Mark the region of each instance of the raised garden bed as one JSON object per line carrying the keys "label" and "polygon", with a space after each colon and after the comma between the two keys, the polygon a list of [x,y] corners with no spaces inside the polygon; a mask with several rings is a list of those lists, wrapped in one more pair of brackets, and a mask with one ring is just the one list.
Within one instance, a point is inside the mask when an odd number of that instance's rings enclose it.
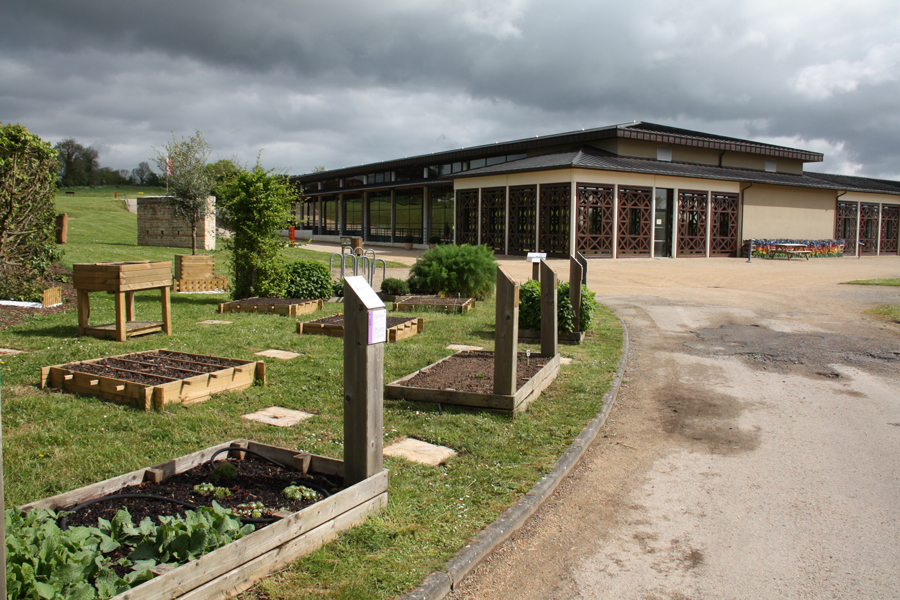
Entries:
{"label": "raised garden bed", "polygon": [[174,291],[184,293],[214,291],[226,291],[228,287],[228,280],[221,276],[216,275],[214,271],[215,259],[214,255],[175,255]]}
{"label": "raised garden bed", "polygon": [[444,403],[481,408],[511,414],[524,411],[556,377],[559,371],[560,356],[547,357],[537,354],[517,353],[516,378],[517,391],[513,395],[493,394],[494,364],[494,353],[487,351],[462,351],[441,360],[385,386],[385,398]]}
{"label": "raised garden bed", "polygon": [[[307,322],[297,322],[297,334],[315,334],[339,337],[344,337],[344,320],[343,315],[337,314]],[[424,318],[387,317],[386,322],[387,327],[386,338],[388,342],[396,342],[424,331]]]}
{"label": "raised garden bed", "polygon": [[168,403],[189,404],[205,400],[215,393],[247,389],[258,379],[265,385],[265,364],[261,361],[249,361],[160,350],[142,352],[45,367],[41,369],[41,390],[48,386],[71,392],[97,396],[146,410],[153,408],[163,411]]}
{"label": "raised garden bed", "polygon": [[[535,343],[539,344],[541,341],[541,331],[537,330],[520,329],[518,331],[518,341],[521,343]],[[586,333],[582,331],[580,332],[572,332],[568,334],[557,333],[557,338],[560,343],[580,344],[584,339]]]}
{"label": "raised garden bed", "polygon": [[271,313],[289,316],[296,316],[311,313],[321,309],[323,305],[322,300],[271,298],[259,298],[253,297],[219,304],[219,313],[238,312]]}
{"label": "raised garden bed", "polygon": [[[277,520],[244,537],[186,564],[164,572],[153,579],[115,596],[113,600],[203,600],[229,597],[252,586],[255,582],[285,566],[297,558],[336,538],[339,533],[363,522],[367,516],[384,508],[388,499],[388,471],[381,472],[294,512],[269,511]],[[344,468],[343,461],[245,440],[235,440],[169,461],[20,507],[24,511],[39,508],[62,510],[137,486],[141,489],[157,489],[159,484],[177,480],[179,475],[203,466],[218,450],[233,450],[218,454],[217,460],[240,459],[250,456],[241,449],[258,453],[292,469],[293,479],[299,483],[312,480],[342,487]]]}
{"label": "raised garden bed", "polygon": [[412,312],[419,312],[423,311],[440,312],[465,313],[472,309],[475,304],[475,298],[455,298],[432,296],[408,296],[393,304],[393,310],[397,311]]}

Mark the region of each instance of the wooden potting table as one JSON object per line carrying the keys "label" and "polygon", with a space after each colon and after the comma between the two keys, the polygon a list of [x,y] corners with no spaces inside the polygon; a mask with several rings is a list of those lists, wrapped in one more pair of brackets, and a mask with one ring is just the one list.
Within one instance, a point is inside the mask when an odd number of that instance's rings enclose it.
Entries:
{"label": "wooden potting table", "polygon": [[[78,320],[78,334],[99,337],[106,337],[125,342],[127,337],[162,331],[171,336],[171,288],[173,284],[171,263],[167,261],[159,262],[138,261],[114,263],[90,263],[73,265],[73,285],[77,292]],[[161,289],[162,321],[135,321],[134,292],[149,289]],[[90,307],[90,293],[99,291],[115,294],[115,323],[89,327]]]}

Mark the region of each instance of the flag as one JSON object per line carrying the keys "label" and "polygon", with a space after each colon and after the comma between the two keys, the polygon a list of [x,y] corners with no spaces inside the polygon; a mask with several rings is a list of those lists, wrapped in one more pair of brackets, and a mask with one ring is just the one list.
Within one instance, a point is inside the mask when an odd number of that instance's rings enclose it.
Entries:
{"label": "flag", "polygon": [[170,158],[168,158],[167,161],[168,164],[167,169],[167,176],[171,175],[172,173],[172,162]]}

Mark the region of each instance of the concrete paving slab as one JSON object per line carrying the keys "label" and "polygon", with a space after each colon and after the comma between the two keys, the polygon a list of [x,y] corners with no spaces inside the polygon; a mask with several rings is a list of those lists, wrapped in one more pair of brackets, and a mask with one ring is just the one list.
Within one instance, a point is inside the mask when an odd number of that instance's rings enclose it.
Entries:
{"label": "concrete paving slab", "polygon": [[218,320],[210,319],[212,320],[206,320],[198,322],[200,324],[230,324],[234,323],[232,321]]}
{"label": "concrete paving slab", "polygon": [[273,349],[267,350],[255,353],[256,355],[263,356],[285,360],[289,360],[300,356],[300,354],[288,351]]}
{"label": "concrete paving slab", "polygon": [[445,347],[448,349],[460,351],[474,351],[483,350],[483,347],[479,346],[468,345],[456,344],[452,344]]}
{"label": "concrete paving slab", "polygon": [[14,349],[0,348],[0,355],[13,355],[22,353],[25,351],[16,350]]}
{"label": "concrete paving slab", "polygon": [[273,406],[248,414],[242,415],[243,418],[281,427],[291,427],[315,415],[308,413],[304,411],[289,409],[281,407]]}
{"label": "concrete paving slab", "polygon": [[437,466],[441,464],[451,457],[458,453],[454,450],[444,446],[436,445],[412,438],[404,438],[395,442],[384,448],[384,455],[398,457],[417,462],[431,466]]}

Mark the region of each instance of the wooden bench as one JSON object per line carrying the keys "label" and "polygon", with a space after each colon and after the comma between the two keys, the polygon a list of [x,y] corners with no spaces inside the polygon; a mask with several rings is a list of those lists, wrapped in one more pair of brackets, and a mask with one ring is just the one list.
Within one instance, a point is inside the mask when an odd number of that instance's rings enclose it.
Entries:
{"label": "wooden bench", "polygon": [[776,254],[783,254],[790,260],[795,256],[803,256],[808,260],[812,252],[808,248],[807,244],[787,243],[780,244],[774,244],[773,250],[769,255],[769,259],[774,259]]}
{"label": "wooden bench", "polygon": [[808,250],[786,250],[785,253],[788,257],[788,260],[791,260],[795,256],[804,256],[808,261],[812,252]]}
{"label": "wooden bench", "polygon": [[66,191],[65,194],[67,196],[75,196],[75,192],[73,191]]}

